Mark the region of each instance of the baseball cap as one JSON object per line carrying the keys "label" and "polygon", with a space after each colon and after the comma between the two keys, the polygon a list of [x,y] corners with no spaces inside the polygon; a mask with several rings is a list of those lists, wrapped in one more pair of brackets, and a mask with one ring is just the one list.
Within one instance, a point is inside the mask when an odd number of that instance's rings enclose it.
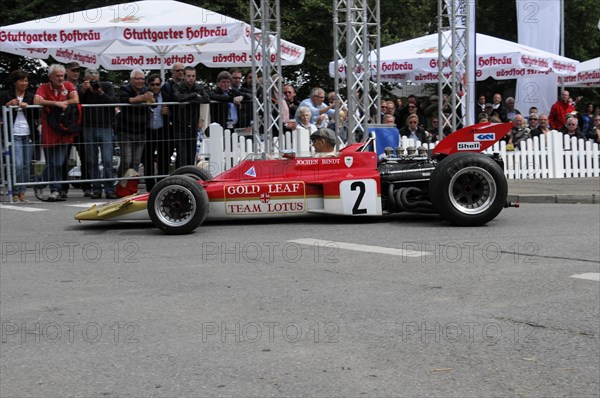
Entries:
{"label": "baseball cap", "polygon": [[490,103],[486,103],[485,106],[485,108],[493,108],[493,105]]}
{"label": "baseball cap", "polygon": [[318,138],[322,138],[328,141],[333,145],[335,145],[335,132],[332,130],[328,128],[321,128],[311,134],[310,139],[313,140]]}
{"label": "baseball cap", "polygon": [[80,69],[81,67],[79,63],[77,62],[71,62],[67,64],[66,63],[65,69],[70,70],[76,69]]}

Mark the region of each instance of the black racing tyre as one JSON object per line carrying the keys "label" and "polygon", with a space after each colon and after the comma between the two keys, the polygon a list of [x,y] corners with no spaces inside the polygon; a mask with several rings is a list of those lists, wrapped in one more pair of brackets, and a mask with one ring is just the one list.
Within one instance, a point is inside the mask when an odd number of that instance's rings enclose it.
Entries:
{"label": "black racing tyre", "polygon": [[209,201],[208,196],[203,186],[196,180],[188,176],[183,175],[179,176],[170,176],[163,179],[155,185],[149,195],[147,207],[149,215],[154,225],[161,229],[165,233],[171,235],[178,235],[191,233],[196,228],[203,223],[206,218],[208,213]]}
{"label": "black racing tyre", "polygon": [[458,153],[443,159],[437,166],[431,176],[429,184],[430,198],[435,210],[445,219],[456,225],[465,226],[476,226],[483,225],[495,218],[503,208],[507,200],[508,184],[501,167],[486,155],[474,153]]}
{"label": "black racing tyre", "polygon": [[183,166],[177,169],[170,174],[171,176],[182,175],[186,175],[191,177],[197,180],[207,181],[212,179],[213,177],[210,172],[199,167],[189,165],[191,166]]}

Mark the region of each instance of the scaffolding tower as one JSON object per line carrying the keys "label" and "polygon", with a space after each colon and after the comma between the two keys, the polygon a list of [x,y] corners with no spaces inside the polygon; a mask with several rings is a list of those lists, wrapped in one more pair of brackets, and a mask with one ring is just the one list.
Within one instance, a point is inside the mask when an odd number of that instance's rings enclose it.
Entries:
{"label": "scaffolding tower", "polygon": [[[473,106],[470,106],[473,94],[474,86],[473,70],[474,64],[470,60],[472,44],[470,38],[474,36],[474,27],[470,22],[474,17],[472,7],[464,0],[438,0],[438,94],[440,106],[438,110],[439,130],[440,137],[443,137],[443,128],[449,126],[453,132],[462,127],[473,122],[471,113]],[[449,113],[444,113],[444,109],[450,109]],[[450,70],[444,74],[444,69]]]}
{"label": "scaffolding tower", "polygon": [[[371,123],[381,123],[380,111],[373,112],[373,119],[371,115],[371,110],[378,110],[380,97],[380,77],[379,68],[374,66],[380,64],[380,0],[333,0],[334,4],[333,22],[334,28],[334,91],[339,94],[345,88],[346,92],[348,143],[353,143],[357,136],[366,138],[367,125]],[[335,121],[336,128],[340,125],[339,120],[338,104],[336,104]]]}
{"label": "scaffolding tower", "polygon": [[[273,130],[283,132],[283,126],[280,108],[280,101],[282,90],[282,80],[281,59],[279,55],[281,23],[280,16],[280,0],[250,0],[252,66],[253,79],[252,88],[254,93],[253,106],[254,121],[253,126],[253,148],[254,152],[273,153]],[[260,34],[256,33],[256,29],[260,29]],[[265,148],[260,148],[262,141]]]}

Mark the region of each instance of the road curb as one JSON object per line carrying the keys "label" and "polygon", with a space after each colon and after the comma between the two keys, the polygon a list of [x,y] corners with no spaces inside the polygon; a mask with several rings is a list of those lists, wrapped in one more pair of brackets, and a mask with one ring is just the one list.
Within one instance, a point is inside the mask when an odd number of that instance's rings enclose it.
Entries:
{"label": "road curb", "polygon": [[521,195],[513,194],[508,194],[508,201],[515,203],[532,203],[541,204],[545,203],[560,204],[598,204],[600,200],[599,196],[595,194],[580,194],[576,195],[562,194],[519,194]]}

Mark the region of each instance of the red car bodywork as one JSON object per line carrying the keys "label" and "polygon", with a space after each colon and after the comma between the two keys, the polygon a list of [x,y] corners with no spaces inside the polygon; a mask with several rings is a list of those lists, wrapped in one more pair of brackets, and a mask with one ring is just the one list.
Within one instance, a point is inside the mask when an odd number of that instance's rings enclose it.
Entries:
{"label": "red car bodywork", "polygon": [[[236,166],[207,181],[199,181],[206,191],[209,201],[208,219],[239,218],[251,216],[298,216],[313,213],[349,215],[379,215],[383,213],[381,194],[381,180],[376,153],[365,148],[365,142],[346,146],[335,157],[304,157],[286,156],[274,159],[245,159]],[[459,152],[480,152],[488,148],[507,134],[511,127],[510,123],[500,124],[484,123],[459,130],[445,138],[435,147],[433,154],[444,156]],[[140,194],[103,205],[95,206],[76,215],[77,220],[145,220],[149,218],[147,212],[143,210],[150,194]]]}

